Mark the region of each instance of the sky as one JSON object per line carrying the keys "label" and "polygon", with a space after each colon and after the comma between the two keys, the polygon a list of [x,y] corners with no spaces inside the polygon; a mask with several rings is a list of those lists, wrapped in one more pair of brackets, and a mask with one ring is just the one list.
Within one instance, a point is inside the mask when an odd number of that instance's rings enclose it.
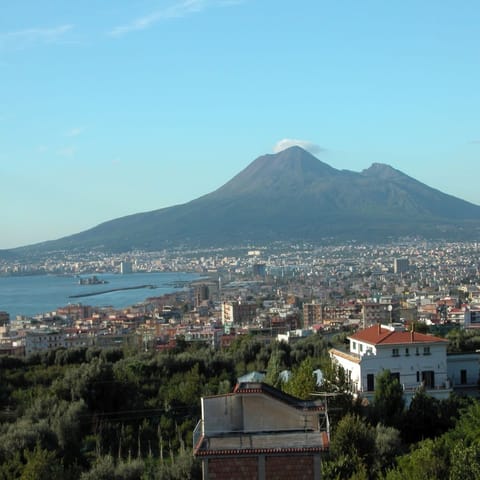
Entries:
{"label": "sky", "polygon": [[361,171],[375,162],[387,164],[432,187],[480,205],[479,171],[480,137],[480,3],[475,0],[329,1],[313,0],[83,0],[79,2],[55,0],[1,0],[0,13],[0,248],[9,248],[54,239],[88,229],[110,219],[187,202],[220,187],[259,156],[295,144],[302,145],[334,168]]}

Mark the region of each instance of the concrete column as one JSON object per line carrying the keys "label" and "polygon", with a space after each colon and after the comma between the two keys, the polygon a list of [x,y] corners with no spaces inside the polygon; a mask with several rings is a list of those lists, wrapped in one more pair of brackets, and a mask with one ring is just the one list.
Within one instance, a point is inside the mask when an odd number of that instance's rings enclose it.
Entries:
{"label": "concrete column", "polygon": [[259,455],[258,458],[258,479],[261,480],[266,480],[265,467],[265,455]]}
{"label": "concrete column", "polygon": [[313,458],[314,466],[314,479],[316,480],[320,480],[322,477],[322,469],[321,458],[320,454],[316,454]]}
{"label": "concrete column", "polygon": [[208,458],[204,458],[203,460],[202,458],[202,479],[204,480],[208,480],[208,462],[209,462]]}

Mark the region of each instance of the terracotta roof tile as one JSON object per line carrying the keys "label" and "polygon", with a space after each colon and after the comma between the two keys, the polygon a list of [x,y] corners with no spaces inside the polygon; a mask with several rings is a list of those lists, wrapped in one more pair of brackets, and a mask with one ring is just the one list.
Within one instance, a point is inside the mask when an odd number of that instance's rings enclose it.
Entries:
{"label": "terracotta roof tile", "polygon": [[405,331],[397,331],[378,325],[373,326],[360,331],[349,337],[350,339],[366,343],[373,345],[392,344],[433,343],[441,343],[448,342],[448,340],[438,337],[432,335],[428,335],[417,332]]}

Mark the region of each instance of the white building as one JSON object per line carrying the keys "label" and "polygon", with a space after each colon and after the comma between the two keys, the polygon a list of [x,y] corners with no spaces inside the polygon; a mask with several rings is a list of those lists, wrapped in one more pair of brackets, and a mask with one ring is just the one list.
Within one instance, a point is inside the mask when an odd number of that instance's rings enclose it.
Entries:
{"label": "white building", "polygon": [[479,361],[480,355],[477,353],[455,353],[447,355],[447,363],[448,377],[454,389],[463,393],[478,392],[479,380],[479,370],[480,372]]}
{"label": "white building", "polygon": [[307,337],[312,335],[313,331],[309,329],[297,329],[295,330],[290,330],[283,334],[278,334],[277,337],[277,341],[279,342],[292,343],[296,341]]}
{"label": "white building", "polygon": [[403,327],[387,326],[378,324],[360,331],[349,337],[349,351],[343,351],[334,348],[329,352],[335,362],[343,367],[350,382],[352,391],[368,399],[372,399],[378,374],[387,369],[398,379],[404,390],[405,401],[408,405],[416,390],[421,386],[426,389],[426,393],[438,399],[447,398],[452,391],[447,364],[447,351],[448,341],[442,338],[411,331],[406,331]]}
{"label": "white building", "polygon": [[40,330],[38,331],[27,331],[25,338],[25,353],[27,356],[34,353],[47,350],[60,348],[61,347],[66,348],[66,335],[62,332],[50,330]]}

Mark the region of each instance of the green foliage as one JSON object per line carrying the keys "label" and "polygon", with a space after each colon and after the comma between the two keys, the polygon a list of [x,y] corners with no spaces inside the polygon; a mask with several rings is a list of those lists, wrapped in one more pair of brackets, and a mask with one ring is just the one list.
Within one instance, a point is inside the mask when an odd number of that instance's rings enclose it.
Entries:
{"label": "green foliage", "polygon": [[432,438],[438,436],[441,425],[439,420],[440,412],[439,401],[428,395],[422,390],[418,390],[414,396],[405,415],[403,425],[403,434],[407,442],[412,443],[428,438]]}
{"label": "green foliage", "polygon": [[295,342],[291,348],[290,356],[292,365],[297,365],[307,358],[311,358],[315,362],[315,367],[317,367],[316,363],[318,363],[322,357],[328,357],[328,350],[327,345],[324,339],[320,334],[315,334]]}
{"label": "green foliage", "polygon": [[20,477],[23,470],[24,466],[21,455],[18,450],[14,455],[0,463],[0,480],[7,480],[16,479]]}
{"label": "green foliage", "polygon": [[477,400],[463,410],[459,419],[456,424],[455,429],[450,432],[449,437],[454,441],[464,441],[466,445],[472,445],[480,439],[480,402]]}
{"label": "green foliage", "polygon": [[376,385],[374,395],[374,408],[376,421],[388,426],[398,426],[401,422],[404,409],[403,389],[397,378],[392,377],[391,372],[387,369],[378,374],[376,378]]}
{"label": "green foliage", "polygon": [[322,478],[325,480],[338,480],[349,479],[366,480],[368,479],[367,468],[361,458],[356,454],[350,455],[342,454],[333,459],[323,462]]}
{"label": "green foliage", "polygon": [[374,468],[375,472],[383,472],[394,465],[396,456],[401,452],[402,444],[400,433],[398,430],[392,427],[387,427],[381,424],[377,424],[375,431],[375,445]]}
{"label": "green foliage", "polygon": [[54,452],[48,451],[43,449],[37,444],[32,452],[27,450],[24,453],[26,463],[23,469],[20,479],[23,480],[64,480],[64,472],[63,465],[57,460]]}
{"label": "green foliage", "polygon": [[468,445],[463,441],[458,442],[454,447],[451,456],[451,463],[449,480],[463,480],[467,479],[472,480],[480,480],[480,440]]}
{"label": "green foliage", "polygon": [[314,370],[312,358],[308,357],[296,368],[294,368],[290,378],[283,386],[285,392],[295,397],[302,399],[307,399],[311,398],[313,392],[317,391],[316,378],[313,372]]}
{"label": "green foliage", "polygon": [[335,428],[333,432],[331,443],[331,453],[334,458],[344,456],[352,458],[357,457],[367,466],[373,465],[375,450],[375,438],[376,434],[375,429],[371,426],[363,419],[355,414],[348,414],[343,417]]}
{"label": "green foliage", "polygon": [[[331,457],[325,463],[324,478],[379,478],[383,474],[406,479],[418,460],[414,450],[399,458],[395,456],[407,450],[400,442],[398,431],[388,426],[373,427],[357,413],[363,412],[352,400],[345,371],[331,363],[325,343],[321,337],[313,336],[290,346],[283,343],[267,346],[253,337],[246,336],[234,342],[233,348],[217,352],[207,347],[190,348],[187,344],[177,353],[146,353],[127,355],[125,350],[107,350],[95,349],[61,350],[31,357],[27,360],[0,358],[0,480],[26,478],[73,479],[184,479],[200,477],[200,466],[188,448],[192,443],[192,431],[200,416],[200,396],[230,392],[240,372],[267,369],[267,378],[274,383],[280,369],[289,368],[294,372],[285,389],[299,398],[308,398],[317,388],[313,370],[320,367],[324,375],[323,391],[337,394],[328,400],[332,431]],[[427,459],[423,471],[424,476],[441,474],[454,480],[466,475],[475,479],[480,433],[480,407],[477,401],[469,402],[453,397],[447,401],[438,402],[419,396],[411,404],[405,425],[416,434],[407,441],[425,437],[425,432],[434,432],[434,442],[418,444]],[[404,407],[398,400],[398,386],[386,376],[380,383],[376,407],[387,418]],[[460,461],[453,458],[454,450]]]}
{"label": "green foliage", "polygon": [[279,374],[286,369],[289,362],[289,350],[288,345],[284,342],[276,342],[273,346],[269,361],[268,362],[265,380],[265,383],[269,384],[277,388],[282,388],[282,380]]}
{"label": "green foliage", "polygon": [[407,455],[403,456],[398,459],[398,466],[394,469],[390,470],[385,476],[385,480],[427,480],[448,478],[449,472],[448,462],[449,452],[444,450],[443,446],[440,442],[431,440],[426,440],[419,444]]}

